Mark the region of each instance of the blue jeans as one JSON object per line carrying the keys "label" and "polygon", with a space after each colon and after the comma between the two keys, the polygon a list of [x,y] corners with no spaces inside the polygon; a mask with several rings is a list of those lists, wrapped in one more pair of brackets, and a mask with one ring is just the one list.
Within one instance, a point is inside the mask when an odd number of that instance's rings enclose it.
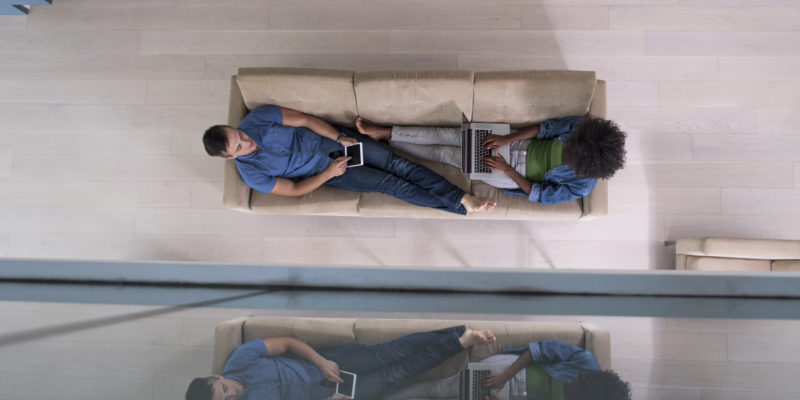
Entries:
{"label": "blue jeans", "polygon": [[429,207],[464,215],[467,211],[460,202],[465,192],[442,177],[429,169],[404,158],[376,142],[369,137],[345,128],[337,126],[338,131],[363,143],[364,165],[357,167],[348,168],[344,174],[329,180],[326,184],[339,188],[361,192],[378,192],[390,195],[412,204],[425,207]]}
{"label": "blue jeans", "polygon": [[[377,399],[381,394],[413,377],[417,376],[440,364],[448,358],[464,350],[458,339],[466,329],[463,325],[435,331],[411,334],[383,344],[369,346],[360,344],[341,346],[319,351],[322,356],[337,363],[342,370],[357,374],[356,385],[356,399],[361,400]],[[326,382],[313,395],[321,399],[334,393],[330,383]]]}

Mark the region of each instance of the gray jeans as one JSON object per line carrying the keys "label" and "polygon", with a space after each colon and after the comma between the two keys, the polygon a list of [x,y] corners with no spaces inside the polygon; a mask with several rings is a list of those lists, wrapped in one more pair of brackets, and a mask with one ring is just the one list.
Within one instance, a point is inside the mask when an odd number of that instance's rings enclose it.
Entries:
{"label": "gray jeans", "polygon": [[[390,146],[414,156],[422,159],[441,162],[461,169],[461,135],[460,128],[454,127],[406,127],[394,126],[392,130]],[[516,171],[525,176],[527,148],[529,140],[518,140],[510,143],[510,159],[506,160]],[[520,187],[509,177],[503,174],[483,182],[495,187],[511,189]]]}

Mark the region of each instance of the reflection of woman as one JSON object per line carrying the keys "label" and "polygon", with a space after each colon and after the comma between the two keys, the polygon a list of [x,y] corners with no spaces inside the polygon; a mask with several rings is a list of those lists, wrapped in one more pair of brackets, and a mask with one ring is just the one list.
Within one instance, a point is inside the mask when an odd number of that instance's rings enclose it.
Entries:
{"label": "reflection of woman", "polygon": [[[483,160],[489,168],[503,173],[500,178],[485,182],[493,186],[505,189],[508,194],[526,195],[530,201],[548,204],[560,203],[580,198],[590,193],[599,178],[607,179],[624,166],[625,152],[625,135],[613,121],[591,117],[571,117],[558,120],[549,120],[505,136],[489,135],[482,144],[490,149],[509,145],[511,151],[510,160],[506,160],[501,156],[487,157]],[[423,159],[441,162],[461,168],[461,137],[459,128],[433,127],[379,127],[360,117],[356,120],[359,132],[378,140],[388,141],[392,147]]]}
{"label": "reflection of woman", "polygon": [[[529,343],[527,348],[505,350],[511,353],[522,353],[518,356],[513,354],[495,355],[483,360],[508,365],[502,372],[491,374],[486,380],[486,388],[498,389],[509,383],[510,400],[542,399],[565,400],[631,400],[630,385],[622,380],[615,372],[610,370],[602,371],[593,354],[587,350],[557,341],[545,340]],[[423,382],[409,386],[383,399],[394,400],[421,398],[458,399],[459,374],[443,379]]]}

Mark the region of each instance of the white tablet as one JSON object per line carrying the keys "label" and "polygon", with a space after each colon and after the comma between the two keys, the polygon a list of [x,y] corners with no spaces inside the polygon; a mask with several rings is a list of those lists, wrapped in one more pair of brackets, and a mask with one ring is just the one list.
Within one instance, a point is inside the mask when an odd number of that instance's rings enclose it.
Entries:
{"label": "white tablet", "polygon": [[360,166],[364,164],[363,157],[363,147],[361,142],[355,143],[357,144],[346,146],[344,149],[344,155],[352,157],[347,164],[347,168],[351,167]]}
{"label": "white tablet", "polygon": [[348,397],[349,399],[353,399],[355,397],[356,381],[356,374],[340,370],[340,378],[345,381],[341,383],[337,382],[336,389],[336,394],[341,394]]}

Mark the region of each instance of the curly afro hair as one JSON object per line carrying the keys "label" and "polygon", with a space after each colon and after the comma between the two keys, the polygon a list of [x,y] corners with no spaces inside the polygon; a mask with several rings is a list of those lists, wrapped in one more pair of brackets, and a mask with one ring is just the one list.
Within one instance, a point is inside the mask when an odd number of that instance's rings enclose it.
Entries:
{"label": "curly afro hair", "polygon": [[563,149],[565,163],[569,165],[578,176],[589,178],[600,178],[607,179],[613,176],[615,172],[624,166],[626,152],[625,147],[626,134],[613,122],[602,118],[587,116],[578,125],[567,140]]}
{"label": "curly afro hair", "polygon": [[565,387],[565,399],[572,400],[632,400],[630,384],[622,380],[617,373],[609,369],[604,371],[584,371],[580,373],[576,379]]}

